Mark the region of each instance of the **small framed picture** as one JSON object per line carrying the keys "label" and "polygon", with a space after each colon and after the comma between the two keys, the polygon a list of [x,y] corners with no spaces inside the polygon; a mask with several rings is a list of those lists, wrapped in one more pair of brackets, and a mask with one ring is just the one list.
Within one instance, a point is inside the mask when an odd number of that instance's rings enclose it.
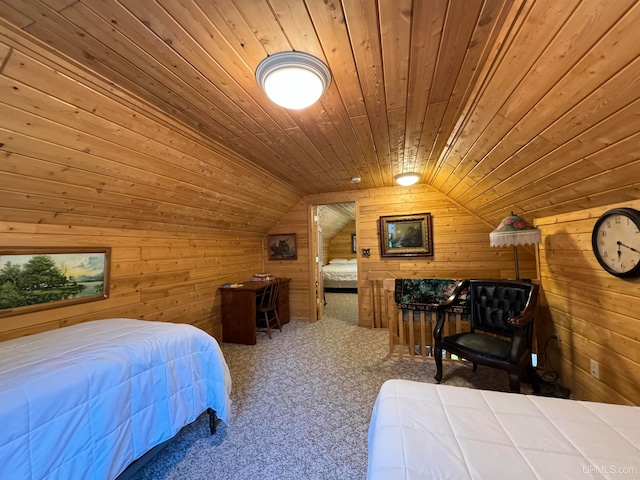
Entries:
{"label": "small framed picture", "polygon": [[356,234],[351,234],[351,253],[356,253],[357,249],[356,238]]}
{"label": "small framed picture", "polygon": [[288,234],[281,234],[267,235],[268,253],[268,260],[293,260],[297,259],[296,240],[296,233],[290,233]]}
{"label": "small framed picture", "polygon": [[430,213],[423,213],[399,216],[383,216],[379,218],[381,253],[381,257],[426,256],[433,256],[433,245],[431,215]]}
{"label": "small framed picture", "polygon": [[109,284],[110,248],[24,247],[4,248],[0,249],[0,317],[15,315],[64,306],[106,299],[109,293]]}

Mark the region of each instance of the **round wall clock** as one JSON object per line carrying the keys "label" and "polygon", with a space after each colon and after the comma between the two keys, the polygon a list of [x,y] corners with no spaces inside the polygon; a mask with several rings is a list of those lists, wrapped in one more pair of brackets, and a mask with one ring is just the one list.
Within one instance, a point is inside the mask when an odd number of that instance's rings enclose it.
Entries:
{"label": "round wall clock", "polygon": [[596,221],[592,234],[592,245],[595,256],[599,263],[608,273],[620,277],[627,278],[640,276],[640,212],[631,208],[616,208],[606,212]]}

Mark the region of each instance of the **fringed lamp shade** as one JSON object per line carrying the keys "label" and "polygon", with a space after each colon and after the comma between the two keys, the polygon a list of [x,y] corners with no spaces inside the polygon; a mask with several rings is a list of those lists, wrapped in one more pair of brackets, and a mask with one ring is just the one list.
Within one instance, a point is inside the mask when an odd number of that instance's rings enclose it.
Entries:
{"label": "fringed lamp shade", "polygon": [[490,233],[490,244],[492,247],[497,246],[513,246],[516,278],[520,280],[517,251],[517,245],[538,244],[541,242],[541,234],[540,230],[534,227],[521,217],[512,213],[504,218],[496,229]]}

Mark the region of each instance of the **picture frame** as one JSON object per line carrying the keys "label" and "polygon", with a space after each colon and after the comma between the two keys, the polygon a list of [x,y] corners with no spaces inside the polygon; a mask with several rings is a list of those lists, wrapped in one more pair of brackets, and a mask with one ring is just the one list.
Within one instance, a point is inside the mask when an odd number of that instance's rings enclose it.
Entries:
{"label": "picture frame", "polygon": [[351,253],[356,253],[357,251],[356,234],[351,234]]}
{"label": "picture frame", "polygon": [[286,234],[271,234],[267,236],[268,260],[297,260],[296,233],[288,233]]}
{"label": "picture frame", "polygon": [[106,299],[109,295],[109,282],[111,249],[107,247],[88,247],[84,248],[62,247],[1,247],[0,252],[0,317],[4,317]]}
{"label": "picture frame", "polygon": [[381,252],[382,257],[432,256],[433,256],[433,244],[432,221],[430,213],[420,213],[414,214],[395,216],[383,216],[379,217],[379,229]]}

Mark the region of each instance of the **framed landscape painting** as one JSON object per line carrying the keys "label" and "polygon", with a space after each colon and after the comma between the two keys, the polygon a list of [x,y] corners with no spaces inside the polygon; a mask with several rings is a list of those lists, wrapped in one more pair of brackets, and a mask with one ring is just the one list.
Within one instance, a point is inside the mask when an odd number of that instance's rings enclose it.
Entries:
{"label": "framed landscape painting", "polygon": [[100,300],[108,298],[110,248],[39,248],[16,247],[0,249],[0,317],[20,314],[63,306]]}
{"label": "framed landscape painting", "polygon": [[424,256],[433,256],[433,245],[431,215],[430,213],[423,213],[398,216],[383,216],[379,218],[381,253],[381,257]]}

